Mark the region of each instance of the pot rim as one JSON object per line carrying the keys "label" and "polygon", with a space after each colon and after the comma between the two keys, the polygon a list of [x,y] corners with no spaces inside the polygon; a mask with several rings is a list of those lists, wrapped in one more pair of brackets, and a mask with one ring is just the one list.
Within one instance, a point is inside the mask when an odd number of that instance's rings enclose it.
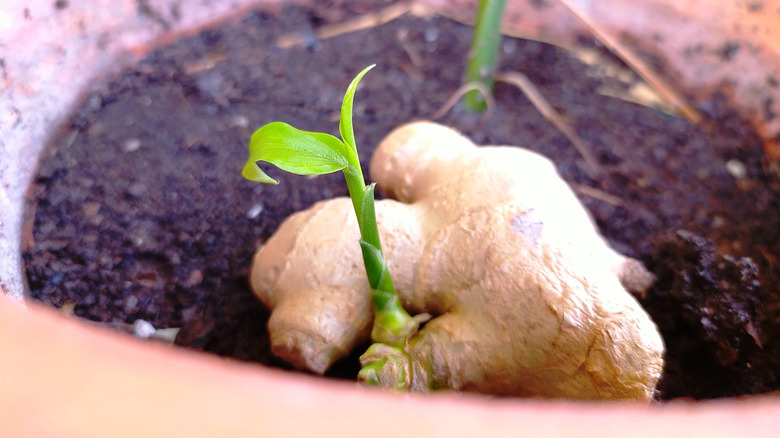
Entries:
{"label": "pot rim", "polygon": [[39,305],[17,303],[0,296],[0,370],[0,421],[9,436],[101,437],[106,436],[250,436],[349,436],[353,435],[396,436],[408,430],[426,436],[476,436],[488,433],[492,436],[562,436],[573,433],[579,436],[681,436],[688,435],[713,437],[768,436],[775,432],[780,408],[780,397],[770,395],[694,403],[683,401],[649,405],[630,402],[587,403],[583,402],[506,399],[448,393],[430,395],[395,393],[263,367],[170,346],[139,340],[92,326]]}

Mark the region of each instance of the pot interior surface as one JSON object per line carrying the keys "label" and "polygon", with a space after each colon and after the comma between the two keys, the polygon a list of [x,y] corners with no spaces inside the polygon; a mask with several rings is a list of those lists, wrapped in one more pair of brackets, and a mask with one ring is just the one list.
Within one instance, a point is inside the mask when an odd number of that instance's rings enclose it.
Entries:
{"label": "pot interior surface", "polygon": [[[21,248],[30,297],[115,329],[143,319],[158,328],[177,327],[179,345],[282,368],[288,367],[270,354],[266,324],[269,312],[251,294],[246,281],[252,254],[290,214],[323,199],[347,194],[339,175],[309,179],[274,173],[280,186],[260,186],[240,178],[249,136],[260,125],[279,119],[303,129],[336,132],[337,111],[349,78],[368,64],[378,63],[356,95],[355,130],[365,169],[376,143],[397,125],[434,114],[460,85],[471,36],[469,27],[441,17],[406,16],[369,29],[325,39],[315,38],[313,30],[381,8],[385,2],[348,2],[341,14],[319,6],[252,11],[225,26],[212,28],[149,51],[143,59],[93,85],[70,118],[53,135],[30,189]],[[503,144],[527,147],[550,157],[592,214],[602,233],[618,251],[644,261],[659,280],[641,301],[661,329],[668,349],[666,371],[659,389],[660,398],[690,397],[699,399],[767,392],[778,389],[778,266],[768,254],[779,254],[777,207],[780,199],[777,176],[767,169],[760,138],[722,96],[713,95],[706,107],[708,122],[702,126],[623,99],[640,79],[592,39],[583,39],[578,53],[534,41],[504,38],[499,70],[524,73],[538,88],[540,93],[565,119],[605,170],[598,175],[553,123],[544,118],[522,91],[507,83],[496,84],[494,113],[484,118],[455,106],[438,121],[455,127],[480,144]],[[333,368],[329,376],[350,379],[357,371],[354,355]],[[281,48],[277,36],[296,32],[305,37],[302,44]],[[602,59],[595,67],[582,62],[585,54]],[[603,75],[604,66],[620,70],[621,75]]]}

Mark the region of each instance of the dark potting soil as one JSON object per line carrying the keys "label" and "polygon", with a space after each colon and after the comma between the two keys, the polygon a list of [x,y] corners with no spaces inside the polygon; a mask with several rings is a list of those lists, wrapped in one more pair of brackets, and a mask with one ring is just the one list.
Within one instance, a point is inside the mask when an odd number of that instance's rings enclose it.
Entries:
{"label": "dark potting soil", "polygon": [[[240,20],[157,49],[128,69],[94,88],[48,149],[30,193],[28,234],[23,255],[32,297],[93,321],[113,324],[145,319],[158,328],[181,327],[176,344],[284,368],[269,352],[266,325],[268,312],[250,292],[246,282],[252,255],[287,216],[319,200],[347,194],[340,174],[309,179],[273,171],[280,184],[272,187],[245,181],[240,175],[251,133],[265,123],[281,120],[307,130],[324,130],[336,134],[341,97],[351,78],[366,65],[379,63],[363,80],[355,102],[356,134],[365,169],[377,143],[396,125],[432,115],[460,86],[471,28],[439,17],[423,18],[405,16],[375,28],[317,41],[313,32],[318,26],[386,4],[379,2],[343,2],[340,15],[321,3],[313,9],[285,6],[282,13],[254,11]],[[486,121],[455,106],[441,120],[481,143],[525,146],[554,159],[561,175],[575,188],[607,238],[620,252],[642,259],[659,279],[642,301],[659,326],[667,343],[666,369],[659,390],[660,398],[709,398],[778,390],[780,363],[778,277],[780,185],[776,176],[766,170],[761,140],[720,95],[701,108],[709,118],[702,128],[652,109],[600,94],[605,82],[566,50],[537,42],[505,38],[502,47],[500,70],[524,72],[554,107],[564,114],[605,170],[594,175],[565,136],[539,114],[520,90],[501,82],[495,86],[495,111]],[[308,34],[304,45],[281,49],[275,39],[288,31]],[[335,376],[354,376],[358,366],[352,357],[330,373]],[[583,36],[583,44],[597,51],[599,45]]]}

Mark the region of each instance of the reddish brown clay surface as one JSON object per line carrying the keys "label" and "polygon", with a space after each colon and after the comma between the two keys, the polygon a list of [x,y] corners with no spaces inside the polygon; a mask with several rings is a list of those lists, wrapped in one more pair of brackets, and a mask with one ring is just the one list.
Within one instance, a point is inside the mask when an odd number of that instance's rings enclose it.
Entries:
{"label": "reddish brown clay surface", "polygon": [[[340,175],[310,179],[274,173],[282,182],[276,187],[245,182],[239,174],[253,129],[279,119],[303,129],[337,132],[338,108],[348,81],[367,64],[380,64],[364,80],[355,102],[356,137],[365,165],[378,141],[396,125],[430,115],[459,87],[471,29],[442,18],[405,17],[372,29],[323,40],[312,37],[314,28],[384,5],[384,1],[347,3],[342,12],[288,6],[276,13],[253,11],[237,24],[210,30],[149,53],[140,63],[94,87],[47,153],[30,193],[29,226],[24,255],[31,296],[91,320],[114,325],[145,318],[157,327],[182,327],[177,344],[282,367],[268,352],[265,309],[249,292],[246,279],[252,253],[289,214],[322,199],[346,194]],[[538,113],[521,92],[508,84],[496,85],[496,112],[485,121],[456,107],[441,119],[480,143],[522,145],[553,158],[562,176],[573,185],[611,243],[622,252],[644,260],[660,279],[643,301],[659,325],[668,345],[667,368],[658,396],[705,398],[762,392],[780,388],[775,372],[780,364],[778,278],[780,188],[776,176],[765,170],[761,141],[721,96],[714,95],[701,109],[708,117],[702,128],[651,109],[604,96],[597,91],[603,82],[591,76],[589,68],[561,49],[540,43],[506,38],[502,45],[501,70],[525,72],[555,108],[564,114],[604,168],[603,175],[593,174],[566,138]],[[299,31],[311,36],[304,45],[282,50],[274,44],[279,33]],[[355,362],[351,357],[331,373],[336,376],[354,376]],[[585,37],[581,44],[598,47]]]}

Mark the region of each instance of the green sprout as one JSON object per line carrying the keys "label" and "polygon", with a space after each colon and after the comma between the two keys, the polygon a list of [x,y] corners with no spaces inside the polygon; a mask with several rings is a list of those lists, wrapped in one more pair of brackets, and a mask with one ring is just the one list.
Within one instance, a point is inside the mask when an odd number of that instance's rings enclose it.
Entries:
{"label": "green sprout", "polygon": [[[413,318],[405,310],[398,299],[388,267],[382,251],[375,213],[374,198],[374,184],[366,185],[360,163],[352,125],[352,114],[354,95],[359,82],[366,73],[376,65],[371,65],[359,73],[349,85],[342,104],[339,128],[341,139],[325,133],[303,131],[283,122],[273,122],[258,129],[251,137],[249,148],[250,155],[241,174],[249,180],[265,183],[277,184],[276,180],[272,179],[257,165],[258,161],[268,162],[287,172],[300,175],[323,175],[341,170],[344,174],[349,193],[357,218],[361,236],[359,240],[375,312],[374,322],[371,335],[374,346],[380,344],[393,350],[392,356],[400,355],[409,358],[404,349],[407,339],[417,331],[419,318]],[[384,357],[365,365],[358,376],[361,381],[373,384],[381,384],[379,370],[394,357]],[[370,351],[378,350],[370,347]]]}
{"label": "green sprout", "polygon": [[501,40],[500,27],[506,0],[480,0],[469,55],[466,78],[466,84],[474,84],[474,89],[466,94],[464,103],[467,108],[474,111],[485,111],[487,96],[482,95],[479,90],[489,95],[493,88],[493,76],[497,59],[499,44]]}

